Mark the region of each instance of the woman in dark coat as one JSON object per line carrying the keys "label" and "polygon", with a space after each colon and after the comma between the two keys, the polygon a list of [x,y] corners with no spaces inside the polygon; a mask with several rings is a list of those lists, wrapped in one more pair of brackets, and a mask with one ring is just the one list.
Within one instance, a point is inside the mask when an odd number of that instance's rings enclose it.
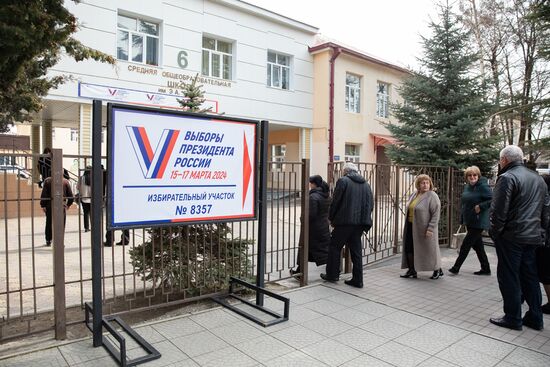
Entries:
{"label": "woman in dark coat", "polygon": [[[328,216],[331,200],[329,194],[329,185],[324,181],[320,175],[314,175],[309,178],[309,184],[310,188],[309,195],[309,241],[308,262],[315,262],[317,266],[323,265],[327,263],[328,250],[328,246],[330,242],[330,236]],[[300,264],[301,256],[301,250],[298,251],[297,269],[290,269],[291,276],[295,276],[301,273]],[[302,247],[302,235],[300,241],[300,250]]]}
{"label": "woman in dark coat", "polygon": [[[550,314],[550,225],[546,231],[546,245],[537,249],[537,264],[539,280],[543,285],[548,301],[547,303],[542,306],[542,312],[545,314]],[[550,193],[550,175],[544,175],[543,177],[548,187],[549,195]]]}
{"label": "woman in dark coat", "polygon": [[473,274],[478,275],[490,275],[491,273],[489,262],[484,247],[482,240],[482,231],[489,228],[489,209],[491,204],[492,192],[485,177],[481,177],[480,169],[476,166],[472,166],[465,169],[464,176],[466,183],[461,198],[461,224],[465,225],[467,229],[467,233],[460,248],[459,255],[454,264],[449,270],[450,274],[457,275],[471,248],[474,249],[480,262],[481,269]]}
{"label": "woman in dark coat", "polygon": [[[49,156],[41,156],[38,160],[38,169],[41,176],[41,181],[38,182],[38,186],[41,187],[46,178],[51,177],[51,157]],[[43,151],[43,155],[50,154],[51,154],[51,150],[49,147],[45,147]]]}

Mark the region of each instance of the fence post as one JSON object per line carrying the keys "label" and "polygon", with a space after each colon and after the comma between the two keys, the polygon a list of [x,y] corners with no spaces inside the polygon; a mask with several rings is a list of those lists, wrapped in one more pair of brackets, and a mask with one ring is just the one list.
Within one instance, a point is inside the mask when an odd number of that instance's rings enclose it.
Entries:
{"label": "fence post", "polygon": [[301,215],[301,222],[302,224],[300,238],[302,239],[301,246],[299,244],[300,264],[299,263],[302,275],[300,281],[300,286],[304,286],[308,284],[308,275],[309,241],[309,186],[310,164],[309,159],[302,159],[302,178]]}
{"label": "fence post", "polygon": [[64,200],[62,153],[61,149],[52,149],[51,194],[51,208],[53,236],[53,255],[54,289],[54,308],[55,330],[55,337],[58,341],[66,339],[66,306],[65,283],[64,250],[65,215]]}
{"label": "fence post", "polygon": [[[259,169],[259,194],[258,217],[258,242],[257,265],[257,271],[256,286],[263,288],[264,286],[264,279],[266,267],[266,256],[267,250],[266,248],[267,236],[267,166],[269,125],[268,121],[264,120],[260,122],[259,158],[260,162]],[[256,291],[256,305],[260,306],[264,306],[264,294]]]}
{"label": "fence post", "polygon": [[401,198],[400,191],[400,170],[398,164],[395,167],[395,191],[394,198],[395,196],[394,205],[394,235],[393,254],[398,254],[398,246],[399,232],[400,228],[399,227],[400,205]]}
{"label": "fence post", "polygon": [[453,197],[452,193],[453,189],[453,169],[452,167],[448,167],[448,174],[447,197],[448,200],[447,205],[447,245],[449,246],[451,240],[452,232],[452,206]]}

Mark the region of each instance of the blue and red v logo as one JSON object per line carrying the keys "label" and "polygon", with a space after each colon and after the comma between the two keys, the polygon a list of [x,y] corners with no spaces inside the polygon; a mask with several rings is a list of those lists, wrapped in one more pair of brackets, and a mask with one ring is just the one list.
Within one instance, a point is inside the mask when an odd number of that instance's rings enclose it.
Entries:
{"label": "blue and red v logo", "polygon": [[144,127],[131,126],[127,126],[127,130],[145,179],[162,179],[168,162],[178,137],[180,131],[167,129],[163,130],[161,137],[154,152],[153,151],[146,131]]}

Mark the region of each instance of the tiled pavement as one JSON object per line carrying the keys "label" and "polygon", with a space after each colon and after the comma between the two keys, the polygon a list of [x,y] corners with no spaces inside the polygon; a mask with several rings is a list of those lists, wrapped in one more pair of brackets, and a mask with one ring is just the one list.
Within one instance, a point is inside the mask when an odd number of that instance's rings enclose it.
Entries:
{"label": "tiled pavement", "polygon": [[[472,253],[458,276],[447,276],[438,280],[429,280],[429,273],[422,273],[419,279],[400,279],[398,264],[393,260],[375,268],[365,270],[365,289],[356,289],[343,285],[317,282],[308,287],[287,292],[291,300],[290,321],[267,328],[260,327],[225,309],[217,308],[135,328],[163,354],[161,359],[151,362],[146,366],[346,366],[420,366],[427,367],[464,366],[496,366],[500,367],[527,366],[550,367],[550,317],[544,316],[548,329],[539,332],[526,328],[522,332],[499,328],[490,324],[487,318],[501,315],[501,300],[495,276],[479,277],[472,274],[479,266]],[[6,359],[0,361],[1,366],[116,366],[103,348],[93,348],[89,339]],[[443,250],[443,262],[448,269],[457,254],[451,250]],[[142,351],[129,344],[129,356],[139,356]],[[277,310],[281,305],[268,298],[265,304]],[[488,249],[494,271],[496,261],[493,249]]]}

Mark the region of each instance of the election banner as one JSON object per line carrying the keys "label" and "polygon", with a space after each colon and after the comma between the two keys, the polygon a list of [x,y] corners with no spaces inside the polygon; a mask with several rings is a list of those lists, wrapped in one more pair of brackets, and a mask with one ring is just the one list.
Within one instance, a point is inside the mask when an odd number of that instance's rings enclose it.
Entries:
{"label": "election banner", "polygon": [[[83,98],[96,99],[121,103],[132,104],[150,107],[169,108],[183,109],[178,100],[185,99],[183,96],[177,96],[163,93],[151,92],[108,86],[80,82],[78,85],[78,96]],[[210,108],[211,112],[218,113],[218,102],[213,100],[206,99],[201,107],[206,108]]]}
{"label": "election banner", "polygon": [[219,222],[256,218],[256,183],[257,161],[256,156],[257,122],[230,118],[110,104],[108,110],[109,141],[108,146],[109,168],[108,173],[109,189],[108,228],[119,228],[171,225],[179,223]]}

